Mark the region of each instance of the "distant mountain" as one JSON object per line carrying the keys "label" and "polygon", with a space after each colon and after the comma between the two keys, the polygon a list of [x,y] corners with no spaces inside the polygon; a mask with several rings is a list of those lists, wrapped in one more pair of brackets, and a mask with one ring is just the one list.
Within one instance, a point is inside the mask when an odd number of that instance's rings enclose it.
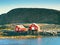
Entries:
{"label": "distant mountain", "polygon": [[12,9],[12,10],[5,14],[0,15],[0,24],[4,24],[15,23],[43,23],[56,24],[60,24],[60,11],[51,9],[37,8],[15,8],[17,9]]}

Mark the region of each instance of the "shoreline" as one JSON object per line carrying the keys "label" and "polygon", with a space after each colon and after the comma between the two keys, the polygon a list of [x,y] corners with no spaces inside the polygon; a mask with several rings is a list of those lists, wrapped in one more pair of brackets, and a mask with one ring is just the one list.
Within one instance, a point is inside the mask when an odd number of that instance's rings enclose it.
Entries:
{"label": "shoreline", "polygon": [[0,39],[6,39],[4,38],[10,39],[8,38],[15,39],[25,39],[36,38],[42,38],[42,36],[35,36],[31,35],[28,35],[24,36],[0,36]]}
{"label": "shoreline", "polygon": [[22,36],[24,35],[20,36],[0,36],[0,39],[29,39],[34,38],[32,39],[38,38],[40,38],[49,37],[47,38],[52,37],[60,37],[58,36],[40,36],[30,35]]}

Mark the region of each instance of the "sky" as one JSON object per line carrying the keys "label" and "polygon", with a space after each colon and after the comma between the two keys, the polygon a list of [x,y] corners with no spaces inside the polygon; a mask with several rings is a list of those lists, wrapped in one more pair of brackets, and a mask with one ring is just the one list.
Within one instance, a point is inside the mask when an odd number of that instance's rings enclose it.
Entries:
{"label": "sky", "polygon": [[52,9],[59,10],[60,12],[60,0],[0,0],[0,14],[6,13],[11,10],[15,8],[43,8]]}

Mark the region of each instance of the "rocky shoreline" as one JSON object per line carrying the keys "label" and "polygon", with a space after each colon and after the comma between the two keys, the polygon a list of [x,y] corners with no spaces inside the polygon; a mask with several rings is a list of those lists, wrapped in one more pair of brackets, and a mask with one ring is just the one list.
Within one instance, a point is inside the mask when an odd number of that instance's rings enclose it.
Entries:
{"label": "rocky shoreline", "polygon": [[3,31],[0,31],[0,39],[8,38],[7,39],[9,38],[14,39],[27,39],[32,38],[36,38],[49,37],[55,37],[53,36],[57,37],[55,36],[60,36],[60,32],[57,32],[57,34],[53,33],[45,32],[29,32],[31,33],[27,32],[18,32],[5,30],[1,30]]}

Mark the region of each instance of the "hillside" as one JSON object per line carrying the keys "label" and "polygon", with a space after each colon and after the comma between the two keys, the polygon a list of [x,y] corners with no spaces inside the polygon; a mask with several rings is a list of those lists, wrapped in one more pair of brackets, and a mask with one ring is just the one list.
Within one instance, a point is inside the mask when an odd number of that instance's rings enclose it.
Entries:
{"label": "hillside", "polygon": [[60,24],[60,11],[55,10],[51,9],[47,9],[39,8],[15,8],[17,9],[13,9],[8,12],[8,13],[0,15],[0,24],[4,24],[15,23],[43,23],[56,24]]}

